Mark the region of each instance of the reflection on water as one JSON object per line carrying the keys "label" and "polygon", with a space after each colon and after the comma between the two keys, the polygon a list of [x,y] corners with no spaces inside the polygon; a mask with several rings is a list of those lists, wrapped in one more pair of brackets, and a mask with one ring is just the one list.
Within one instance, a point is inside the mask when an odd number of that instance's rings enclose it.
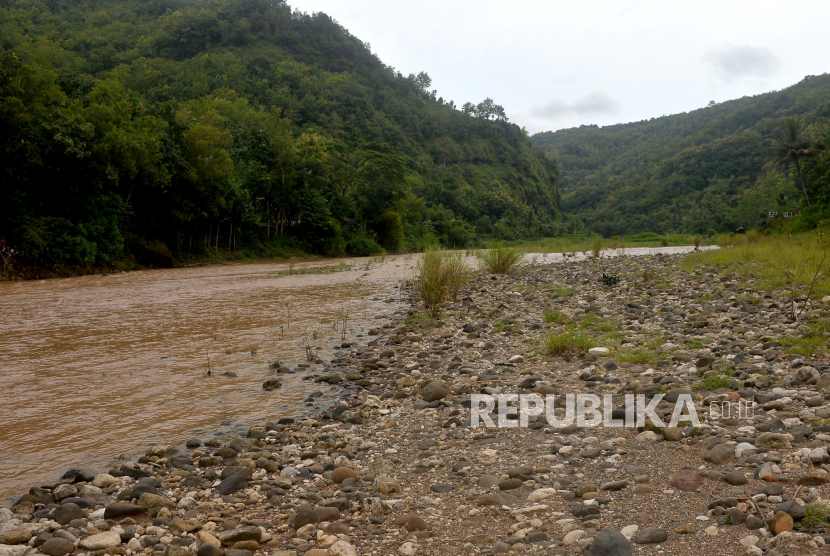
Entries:
{"label": "reflection on water", "polygon": [[[114,456],[143,453],[149,444],[247,431],[247,424],[271,418],[304,414],[313,409],[301,401],[310,393],[322,392],[317,405],[334,400],[335,389],[301,378],[322,371],[327,364],[313,364],[295,374],[281,375],[282,389],[270,392],[262,391],[262,381],[272,373],[268,362],[280,360],[293,369],[305,361],[304,337],[325,363],[339,350],[344,316],[348,340],[391,321],[375,317],[400,309],[398,286],[412,263],[398,259],[367,267],[367,260],[351,260],[351,270],[324,274],[281,275],[288,265],[267,263],[149,271],[36,282],[0,283],[0,425],[0,499],[55,481],[69,465],[103,471]],[[297,266],[321,266],[319,262]]]}

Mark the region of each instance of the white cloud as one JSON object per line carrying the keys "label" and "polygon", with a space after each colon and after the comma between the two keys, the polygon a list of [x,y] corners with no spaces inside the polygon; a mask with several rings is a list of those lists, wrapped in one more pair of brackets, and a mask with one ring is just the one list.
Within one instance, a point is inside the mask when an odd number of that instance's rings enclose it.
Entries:
{"label": "white cloud", "polygon": [[531,107],[530,114],[535,117],[545,119],[555,119],[562,116],[575,115],[579,116],[606,115],[619,113],[621,109],[621,101],[605,92],[593,92],[571,101],[559,98],[551,99],[543,105],[535,105]]}
{"label": "white cloud", "polygon": [[509,5],[493,0],[423,0],[409,3],[384,0],[287,0],[290,5],[307,12],[327,12],[363,41],[368,41],[382,61],[406,74],[427,71],[439,96],[461,105],[490,97],[506,111],[512,121],[534,132],[584,124],[608,125],[693,110],[713,99],[720,101],[787,87],[809,75],[830,71],[830,42],[826,38],[826,22],[830,20],[830,3],[825,0],[799,0],[797,9],[781,10],[781,3],[770,0],[699,0],[695,2],[648,2],[641,0],[597,0],[586,2],[541,2],[537,0],[513,0]]}
{"label": "white cloud", "polygon": [[781,65],[778,59],[769,48],[761,47],[726,45],[718,49],[711,50],[704,56],[704,60],[711,64],[720,78],[726,81],[730,81],[736,78],[745,76],[762,77],[767,77],[775,73]]}

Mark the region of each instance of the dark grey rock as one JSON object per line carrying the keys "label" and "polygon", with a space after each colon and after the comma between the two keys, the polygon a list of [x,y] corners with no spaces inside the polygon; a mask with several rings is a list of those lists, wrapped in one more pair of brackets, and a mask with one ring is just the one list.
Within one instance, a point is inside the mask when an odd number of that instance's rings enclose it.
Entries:
{"label": "dark grey rock", "polygon": [[640,544],[648,544],[661,543],[666,541],[669,535],[662,529],[655,527],[650,527],[639,530],[633,538],[633,542]]}
{"label": "dark grey rock", "polygon": [[784,512],[790,515],[795,521],[802,519],[805,515],[805,510],[801,505],[794,501],[790,500],[777,505],[774,509],[776,513],[780,511]]}
{"label": "dark grey rock", "polygon": [[62,525],[68,525],[73,519],[84,519],[86,516],[84,510],[74,503],[69,503],[58,506],[53,512],[55,521]]}
{"label": "dark grey rock", "polygon": [[234,493],[244,489],[248,487],[248,483],[242,476],[236,475],[232,475],[222,481],[216,488],[217,492],[222,495],[226,495]]}
{"label": "dark grey rock", "polygon": [[226,479],[232,476],[237,476],[241,477],[246,480],[250,480],[252,478],[253,470],[247,467],[235,466],[226,466],[223,470],[220,476],[221,479]]}
{"label": "dark grey rock", "polygon": [[587,556],[631,556],[634,552],[630,541],[618,531],[608,528],[599,531],[601,532],[596,536],[587,552]]}
{"label": "dark grey rock", "polygon": [[500,491],[505,491],[514,490],[520,488],[524,483],[519,479],[515,478],[513,479],[507,479],[499,482],[498,484]]}
{"label": "dark grey rock", "polygon": [[197,552],[197,556],[224,556],[224,553],[221,548],[220,548],[208,543],[203,543],[199,548]]}
{"label": "dark grey rock", "polygon": [[144,507],[140,505],[135,505],[123,502],[115,502],[108,505],[105,510],[104,519],[117,519],[128,516],[137,515],[145,512],[146,511]]}

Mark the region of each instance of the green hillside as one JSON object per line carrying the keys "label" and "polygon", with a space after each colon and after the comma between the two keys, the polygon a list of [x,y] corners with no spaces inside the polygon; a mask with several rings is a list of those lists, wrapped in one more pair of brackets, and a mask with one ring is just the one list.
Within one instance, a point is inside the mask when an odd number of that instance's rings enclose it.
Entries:
{"label": "green hillside", "polygon": [[132,258],[142,264],[167,265],[192,256],[279,253],[290,247],[331,254],[368,254],[378,249],[376,242],[390,249],[416,249],[436,241],[462,247],[483,236],[512,237],[546,230],[558,217],[557,166],[489,99],[460,109],[433,90],[427,73],[405,76],[382,63],[367,46],[326,15],[294,12],[284,2],[269,0],[1,0],[0,5],[0,150],[4,162],[0,176],[0,241],[15,252],[16,267],[64,269]]}
{"label": "green hillside", "polygon": [[[626,124],[603,127],[589,126],[533,135],[533,142],[559,161],[563,213],[580,217],[589,228],[606,236],[645,232],[686,232],[729,231],[741,226],[759,226],[769,211],[788,212],[799,208],[802,194],[794,176],[787,170],[763,171],[766,153],[764,147],[778,125],[788,116],[803,116],[806,123],[819,123],[830,116],[830,75],[810,76],[788,89],[715,104],[691,112]],[[807,186],[818,189],[827,185],[826,174],[824,181],[813,179]],[[827,192],[815,191],[811,197],[821,198]]]}

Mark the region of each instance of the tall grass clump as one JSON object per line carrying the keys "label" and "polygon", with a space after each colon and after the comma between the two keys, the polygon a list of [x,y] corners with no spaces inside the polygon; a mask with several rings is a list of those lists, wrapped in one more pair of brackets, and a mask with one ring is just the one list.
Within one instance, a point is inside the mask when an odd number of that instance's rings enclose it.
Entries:
{"label": "tall grass clump", "polygon": [[461,287],[469,277],[470,269],[464,262],[460,253],[450,253],[434,247],[429,247],[424,252],[417,266],[416,288],[418,297],[430,313],[433,318],[437,317],[443,304],[448,300],[456,301]]}
{"label": "tall grass clump", "polygon": [[601,236],[595,236],[592,242],[592,247],[591,245],[592,252],[594,259],[599,258],[603,245],[603,240]]}
{"label": "tall grass clump", "polygon": [[524,252],[515,247],[510,247],[499,244],[491,248],[479,251],[475,254],[479,262],[479,269],[492,274],[508,274],[522,263]]}
{"label": "tall grass clump", "polygon": [[733,244],[733,240],[731,234],[718,234],[715,238],[715,242],[717,246],[721,248],[721,249],[729,247]]}
{"label": "tall grass clump", "polygon": [[443,251],[443,263],[445,270],[447,285],[447,298],[453,302],[457,302],[459,293],[463,284],[467,282],[470,278],[473,270],[464,262],[464,256],[459,252]]}
{"label": "tall grass clump", "polygon": [[478,259],[480,269],[484,270],[491,274],[507,274],[521,262],[523,255],[519,250],[513,247],[505,247],[500,245],[491,249],[478,252],[476,255]]}

